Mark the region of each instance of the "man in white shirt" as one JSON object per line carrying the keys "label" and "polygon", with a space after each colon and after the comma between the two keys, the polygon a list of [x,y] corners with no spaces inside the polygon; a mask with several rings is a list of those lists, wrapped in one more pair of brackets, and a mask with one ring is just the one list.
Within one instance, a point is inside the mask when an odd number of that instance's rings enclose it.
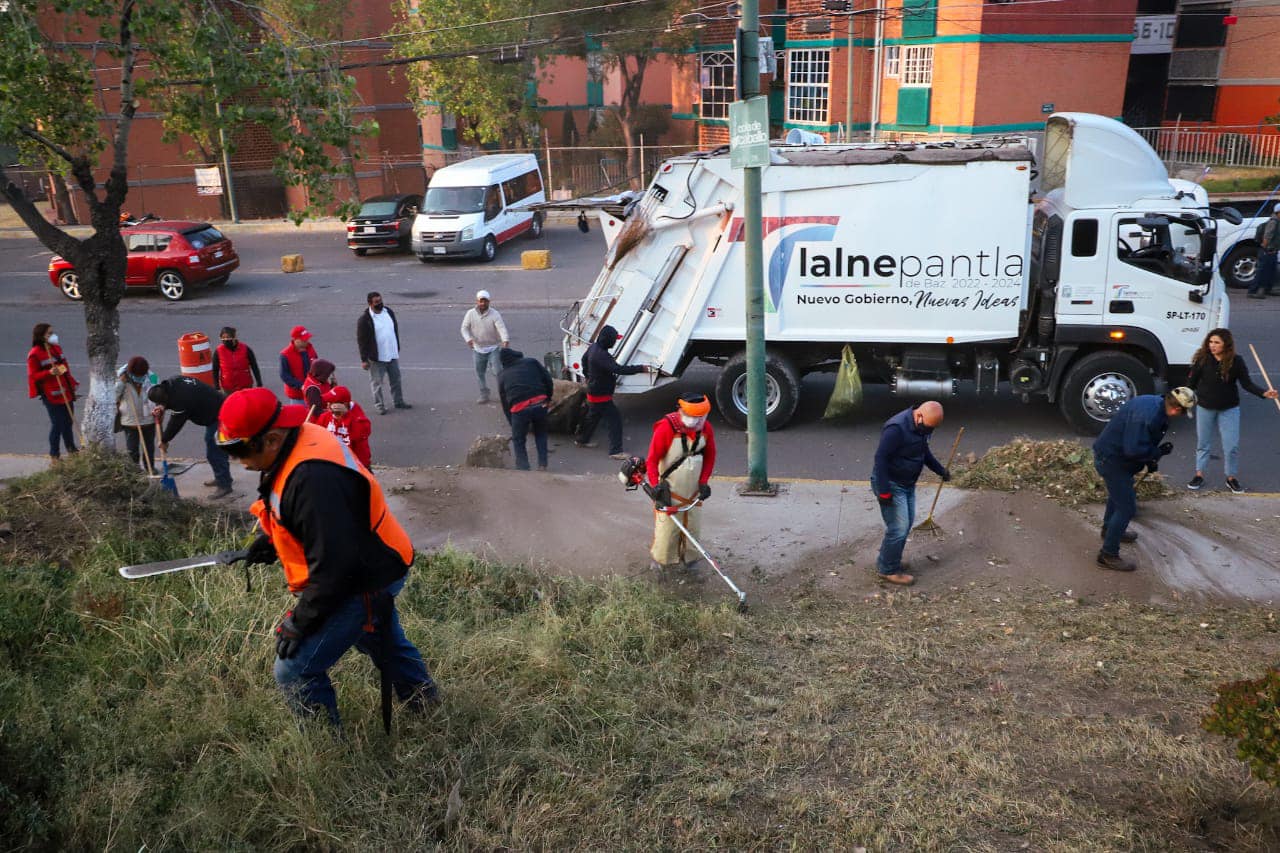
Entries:
{"label": "man in white shirt", "polygon": [[460,330],[463,339],[472,350],[480,390],[479,405],[490,402],[490,393],[485,374],[491,371],[496,377],[500,369],[498,350],[509,346],[509,334],[500,313],[490,306],[490,293],[484,289],[476,293],[476,307],[468,310],[463,319]]}
{"label": "man in white shirt", "polygon": [[384,377],[389,380],[393,404],[396,409],[412,409],[411,405],[403,400],[400,368],[398,364],[399,346],[398,322],[393,311],[384,305],[381,293],[371,291],[367,296],[368,309],[358,317],[356,332],[362,368],[369,371],[372,394],[376,410],[384,416],[387,412],[383,390]]}

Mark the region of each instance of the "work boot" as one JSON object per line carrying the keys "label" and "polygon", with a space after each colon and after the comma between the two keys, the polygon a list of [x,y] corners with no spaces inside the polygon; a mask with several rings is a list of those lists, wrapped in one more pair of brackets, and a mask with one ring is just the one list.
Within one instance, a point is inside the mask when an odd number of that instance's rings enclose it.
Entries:
{"label": "work boot", "polygon": [[203,487],[213,488],[219,485],[216,480],[207,480],[203,482]]}
{"label": "work boot", "polygon": [[490,398],[487,393],[481,395],[476,401],[476,405],[482,405],[490,403]]}
{"label": "work boot", "polygon": [[234,493],[231,485],[224,485],[216,488],[210,496],[210,499],[219,499],[227,497]]}
{"label": "work boot", "polygon": [[909,586],[913,584],[915,579],[913,575],[902,572],[888,574],[879,574],[879,578],[883,581],[896,585]]}
{"label": "work boot", "polygon": [[1127,560],[1118,555],[1112,555],[1100,550],[1097,555],[1096,562],[1098,566],[1104,569],[1123,572],[1131,572],[1136,569],[1136,565],[1133,561]]}
{"label": "work boot", "polygon": [[402,402],[395,403],[394,406],[396,409],[407,410],[414,408],[412,405],[401,401]]}
{"label": "work boot", "polygon": [[[1136,533],[1130,530],[1126,530],[1121,534],[1120,541],[1123,544],[1130,544],[1135,543],[1138,537]],[[1105,539],[1106,532],[1104,527],[1100,532],[1101,538]]]}
{"label": "work boot", "polygon": [[438,685],[432,684],[426,689],[416,690],[410,697],[404,700],[404,707],[407,712],[421,714],[426,713],[442,705],[442,698]]}

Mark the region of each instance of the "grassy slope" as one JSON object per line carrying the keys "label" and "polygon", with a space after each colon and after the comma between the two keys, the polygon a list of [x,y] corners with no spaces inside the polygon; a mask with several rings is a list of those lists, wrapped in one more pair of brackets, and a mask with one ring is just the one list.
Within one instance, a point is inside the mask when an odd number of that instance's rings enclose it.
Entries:
{"label": "grassy slope", "polygon": [[[729,609],[674,601],[646,583],[596,586],[492,566],[450,552],[421,559],[401,601],[402,617],[446,691],[446,707],[426,717],[399,716],[393,742],[380,734],[373,668],[353,654],[334,671],[347,724],[346,740],[291,722],[271,684],[269,628],[287,604],[276,570],[257,569],[255,590],[246,595],[241,573],[219,569],[124,583],[114,567],[144,552],[152,559],[229,544],[236,523],[195,510],[179,529],[181,542],[163,546],[134,495],[134,517],[145,538],[84,536],[69,568],[50,568],[15,549],[0,574],[0,847],[127,849],[411,849],[438,842],[449,848],[800,848],[1035,849],[1273,849],[1280,841],[1277,796],[1252,782],[1227,745],[1196,730],[1217,682],[1255,673],[1275,652],[1273,615],[1254,608],[1155,609],[1121,602],[1086,603],[1056,594],[964,587],[935,599],[897,593],[850,605],[802,599],[784,609],[741,617]],[[21,532],[28,519],[12,494],[3,512]],[[40,498],[57,483],[35,481],[19,488]],[[451,790],[462,799],[456,819],[446,820]],[[110,510],[85,504],[86,521]]]}

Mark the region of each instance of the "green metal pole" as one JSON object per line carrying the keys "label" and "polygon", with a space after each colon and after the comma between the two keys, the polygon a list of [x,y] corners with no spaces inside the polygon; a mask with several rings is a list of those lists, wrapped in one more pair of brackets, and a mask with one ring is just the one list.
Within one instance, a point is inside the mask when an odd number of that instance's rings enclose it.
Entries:
{"label": "green metal pole", "polygon": [[[744,238],[744,265],[746,296],[746,339],[748,426],[748,464],[747,491],[770,491],[767,475],[766,389],[763,284],[761,170],[757,167],[744,168],[743,200]],[[740,90],[743,101],[759,95],[759,0],[743,0],[739,26],[740,48]]]}

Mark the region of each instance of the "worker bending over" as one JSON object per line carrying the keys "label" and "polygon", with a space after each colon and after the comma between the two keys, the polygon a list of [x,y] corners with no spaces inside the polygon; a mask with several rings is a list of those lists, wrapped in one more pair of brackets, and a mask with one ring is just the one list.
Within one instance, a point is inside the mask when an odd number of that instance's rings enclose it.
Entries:
{"label": "worker bending over", "polygon": [[704,394],[685,394],[679,398],[677,411],[668,414],[655,423],[646,463],[646,491],[655,501],[655,525],[650,567],[656,570],[672,567],[690,567],[699,562],[697,558],[686,561],[686,537],[671,520],[672,513],[683,512],[683,522],[693,536],[699,536],[701,511],[694,504],[709,497],[711,492],[709,482],[715,465],[716,449],[713,429],[706,419],[712,406]]}

